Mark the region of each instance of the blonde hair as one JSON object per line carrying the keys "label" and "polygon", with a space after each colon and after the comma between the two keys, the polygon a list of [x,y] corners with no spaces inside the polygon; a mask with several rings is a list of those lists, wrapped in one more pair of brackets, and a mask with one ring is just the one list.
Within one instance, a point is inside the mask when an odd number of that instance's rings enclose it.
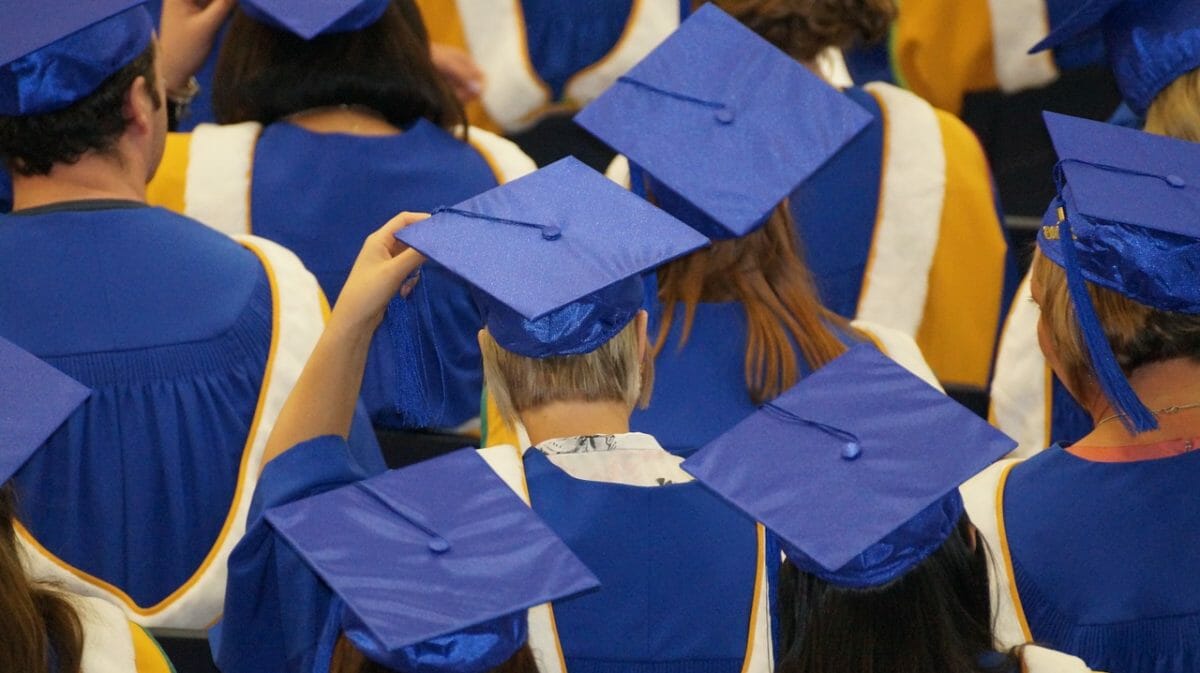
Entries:
{"label": "blonde hair", "polygon": [[[1117,360],[1127,377],[1141,365],[1183,357],[1200,361],[1200,316],[1162,311],[1144,305],[1116,292],[1084,280],[1101,326]],[[1062,370],[1058,372],[1069,389],[1076,393],[1095,380],[1095,373],[1077,321],[1076,313],[1068,289],[1065,271],[1037,250],[1032,265],[1033,283],[1041,287],[1040,308],[1048,339]]]}
{"label": "blonde hair", "polygon": [[509,422],[518,421],[520,413],[555,402],[621,402],[631,407],[648,405],[653,376],[653,367],[648,358],[639,357],[639,321],[636,317],[614,337],[594,351],[583,355],[554,356],[538,359],[518,355],[500,346],[486,329],[481,332],[480,339],[484,375],[489,395],[496,404],[501,415]]}
{"label": "blonde hair", "polygon": [[1150,133],[1172,137],[1194,142],[1200,142],[1200,69],[1195,69],[1177,78],[1157,94],[1147,111],[1144,130]]}
{"label": "blonde hair", "polygon": [[656,356],[663,350],[681,304],[683,317],[678,347],[682,349],[688,340],[700,301],[736,301],[745,309],[747,320],[747,344],[744,356],[745,383],[753,403],[760,404],[773,399],[799,381],[800,369],[796,350],[813,371],[845,352],[847,346],[838,335],[838,330],[854,339],[863,339],[842,317],[825,308],[820,302],[810,272],[802,258],[801,246],[785,199],[763,226],[743,237],[715,242],[712,246],[665,265],[658,272],[663,317],[653,350]]}

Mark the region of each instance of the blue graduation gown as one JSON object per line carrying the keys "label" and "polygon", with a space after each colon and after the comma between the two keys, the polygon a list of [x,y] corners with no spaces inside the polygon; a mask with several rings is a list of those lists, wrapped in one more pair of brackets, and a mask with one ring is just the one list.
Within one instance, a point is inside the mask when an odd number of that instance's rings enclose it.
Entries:
{"label": "blue graduation gown", "polygon": [[1012,468],[1003,487],[1003,521],[1020,602],[1035,642],[1082,658],[1091,668],[1102,671],[1172,673],[1200,670],[1200,584],[1194,576],[1200,561],[1200,490],[1200,452],[1137,462],[1100,463],[1076,457],[1057,445]]}
{"label": "blue graduation gown", "polygon": [[[20,520],[44,547],[67,564],[124,592],[140,607],[157,605],[195,574],[220,536],[237,487],[239,467],[256,409],[272,336],[273,299],[266,272],[255,255],[223,235],[168,211],[126,202],[90,202],[0,217],[0,333],[93,389],[92,396],[14,477],[22,508]],[[359,423],[355,446],[362,460],[382,463],[364,417]]]}
{"label": "blue graduation gown", "polygon": [[223,673],[311,673],[334,594],[329,588],[263,518],[265,511],[377,475],[383,470],[363,465],[340,437],[324,436],[300,444],[272,460],[264,469],[250,509],[245,536],[231,555],[223,620],[209,632],[214,660]]}
{"label": "blue graduation gown", "polygon": [[[296,253],[317,278],[331,303],[336,301],[364,239],[400,211],[429,212],[440,206],[452,205],[498,185],[490,165],[478,151],[427,121],[421,119],[399,136],[369,137],[313,133],[284,122],[265,127],[255,149],[252,179],[251,216],[253,233],[281,244]],[[423,306],[418,315],[425,338],[415,360],[425,364],[424,380],[438,383],[428,388],[432,418],[424,425],[449,428],[478,416],[482,374],[476,334],[482,324],[466,286],[433,263],[422,268],[421,288],[414,296]],[[371,350],[361,396],[375,425],[396,428],[414,426],[400,409],[410,402],[400,398],[399,367],[410,363],[397,361],[396,346],[382,329]]]}
{"label": "blue graduation gown", "polygon": [[553,603],[554,617],[568,673],[739,673],[746,655],[751,609],[758,569],[756,523],[726,504],[696,482],[658,487],[638,487],[572,478],[534,448],[525,452],[524,463],[532,507],[600,579],[600,590]]}

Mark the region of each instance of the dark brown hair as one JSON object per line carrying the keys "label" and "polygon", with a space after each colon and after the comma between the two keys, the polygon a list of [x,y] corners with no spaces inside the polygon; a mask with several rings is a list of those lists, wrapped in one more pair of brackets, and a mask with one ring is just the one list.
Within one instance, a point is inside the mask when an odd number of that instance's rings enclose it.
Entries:
{"label": "dark brown hair", "polygon": [[[896,15],[896,8],[893,0],[713,0],[713,4],[725,11],[780,49],[800,61],[810,61],[827,48],[846,48],[856,44],[872,44],[885,38]],[[694,7],[704,4],[704,0],[693,0]]]}
{"label": "dark brown hair", "polygon": [[776,673],[975,673],[1015,670],[1017,655],[1013,652],[998,658],[997,666],[986,666],[982,658],[993,649],[987,551],[980,536],[972,550],[973,527],[964,513],[955,531],[940,548],[904,575],[883,586],[863,589],[840,588],[785,562],[780,571],[780,601],[781,655]]}
{"label": "dark brown hair", "polygon": [[131,122],[125,115],[125,98],[137,77],[145,77],[149,96],[157,109],[161,104],[154,65],[156,45],[152,43],[143,53],[103,82],[95,92],[64,109],[46,114],[23,116],[0,116],[0,154],[13,172],[23,176],[48,175],[56,164],[74,164],[87,153],[110,154]]}
{"label": "dark brown hair", "polygon": [[[343,635],[336,644],[330,668],[330,673],[393,673],[392,671],[368,659]],[[531,650],[526,642],[507,662],[493,669],[490,673],[538,673],[538,669]]]}
{"label": "dark brown hair", "polygon": [[0,670],[27,673],[80,673],[83,644],[82,625],[75,610],[60,593],[29,580],[20,559],[14,527],[15,497],[11,485],[0,486],[0,613],[3,617],[3,625],[0,629]]}
{"label": "dark brown hair", "polygon": [[684,315],[679,348],[686,344],[699,302],[738,301],[745,309],[749,326],[745,358],[745,375],[748,391],[757,405],[776,397],[800,379],[796,348],[810,367],[815,370],[846,351],[846,346],[835,332],[835,327],[851,335],[856,334],[844,319],[825,308],[819,301],[810,273],[802,259],[793,221],[786,201],[779,205],[763,226],[744,237],[721,241],[662,267],[658,272],[659,296],[663,306],[663,317],[654,348],[655,356],[666,346],[666,341],[681,303]]}
{"label": "dark brown hair", "polygon": [[394,126],[405,127],[422,117],[446,129],[463,124],[464,110],[435,69],[430,56],[428,35],[413,0],[393,0],[377,22],[359,31],[325,35],[307,40],[251,19],[240,9],[236,10],[217,62],[214,78],[213,103],[217,121],[224,124],[253,121],[266,125],[303,110],[338,105],[358,105],[376,111]]}

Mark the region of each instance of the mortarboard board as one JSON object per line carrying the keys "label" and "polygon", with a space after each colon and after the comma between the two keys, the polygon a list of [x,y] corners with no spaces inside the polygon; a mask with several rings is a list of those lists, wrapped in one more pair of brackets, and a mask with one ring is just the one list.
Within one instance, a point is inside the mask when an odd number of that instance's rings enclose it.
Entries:
{"label": "mortarboard board", "polygon": [[1066,270],[1068,285],[1085,343],[1102,389],[1130,429],[1139,432],[1157,427],[1155,419],[1136,396],[1120,368],[1099,322],[1083,280],[1091,281],[1145,305],[1169,312],[1200,314],[1200,218],[1200,147],[1193,143],[1106,124],[1047,112],[1044,117],[1059,160],[1055,168],[1058,216],[1039,231],[1038,242],[1043,255]]}
{"label": "mortarboard board", "polygon": [[904,574],[941,546],[954,529],[964,511],[957,487],[1016,446],[1015,442],[872,347],[857,346],[809,376],[682,463],[682,467],[724,499],[770,528],[781,540],[788,556],[799,568],[837,585],[857,588],[882,585]]}
{"label": "mortarboard board", "polygon": [[425,673],[434,669],[466,673],[490,670],[507,660],[526,641],[525,609],[596,588],[599,581],[530,508],[526,506],[474,450],[466,449],[268,511],[265,519],[332,590],[342,606],[339,633],[343,632],[370,659],[400,673]]}
{"label": "mortarboard board", "polygon": [[7,482],[89,396],[90,390],[53,367],[8,341],[0,337],[0,484]]}
{"label": "mortarboard board", "polygon": [[1046,38],[1033,47],[1032,52],[1055,48],[1081,40],[1099,31],[1102,35],[1112,69],[1125,100],[1137,114],[1144,115],[1150,104],[1160,91],[1180,76],[1200,66],[1200,4],[1192,0],[1086,0],[1072,15],[1055,27]]}
{"label": "mortarboard board", "polygon": [[613,183],[570,156],[522,178],[493,189],[450,208],[439,209],[429,219],[404,227],[395,236],[472,285],[487,329],[501,346],[520,355],[533,358],[590,353],[620,332],[643,306],[642,273],[706,245],[708,240],[673,217]]}
{"label": "mortarboard board", "polygon": [[153,20],[143,6],[144,0],[0,0],[0,15],[4,20],[0,50],[0,116],[24,116],[45,114],[66,108],[91,94],[106,80],[149,48],[153,35]]}
{"label": "mortarboard board", "polygon": [[[743,236],[762,224],[774,208],[872,121],[870,114],[796,61],[716,7],[706,4],[643,60],[575,117],[577,122],[653,177],[648,181],[659,205],[713,239]],[[631,176],[634,189],[641,190],[636,169]]]}
{"label": "mortarboard board", "polygon": [[391,0],[240,0],[240,8],[252,19],[290,33],[307,40],[323,35],[361,30],[377,22],[384,14]]}

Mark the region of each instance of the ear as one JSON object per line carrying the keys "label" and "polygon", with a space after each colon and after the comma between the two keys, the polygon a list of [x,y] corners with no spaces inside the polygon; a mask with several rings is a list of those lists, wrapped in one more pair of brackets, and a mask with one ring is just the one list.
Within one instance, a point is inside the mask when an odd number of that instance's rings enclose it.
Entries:
{"label": "ear", "polygon": [[126,118],[129,122],[129,130],[139,135],[151,134],[154,126],[154,116],[157,112],[157,108],[154,104],[153,95],[149,87],[151,86],[144,76],[140,76],[135,79],[126,93],[123,109]]}

